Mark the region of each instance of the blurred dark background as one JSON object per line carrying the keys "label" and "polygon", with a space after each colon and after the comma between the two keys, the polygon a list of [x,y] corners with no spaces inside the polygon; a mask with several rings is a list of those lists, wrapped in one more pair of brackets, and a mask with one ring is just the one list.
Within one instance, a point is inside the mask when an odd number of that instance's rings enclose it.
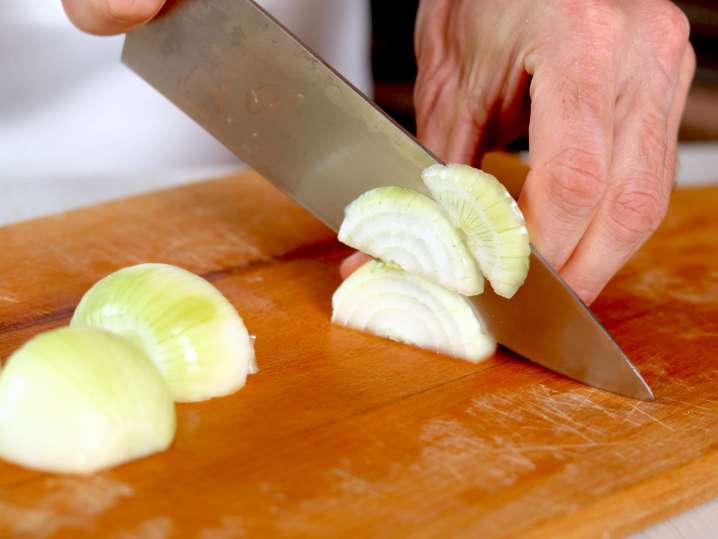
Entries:
{"label": "blurred dark background", "polygon": [[[375,100],[402,125],[413,133],[415,128],[412,93],[416,70],[413,48],[413,29],[418,0],[371,0],[373,26],[372,59],[375,82]],[[691,23],[691,40],[697,55],[698,67],[681,128],[680,138],[685,141],[718,140],[718,0],[689,0],[675,2],[687,15]],[[527,140],[519,140],[511,145],[511,149],[527,149]]]}

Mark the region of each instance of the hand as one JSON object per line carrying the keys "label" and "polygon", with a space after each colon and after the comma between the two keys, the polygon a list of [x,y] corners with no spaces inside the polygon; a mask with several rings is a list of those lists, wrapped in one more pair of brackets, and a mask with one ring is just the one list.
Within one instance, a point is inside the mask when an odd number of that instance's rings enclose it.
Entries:
{"label": "hand", "polygon": [[90,33],[104,35],[123,33],[133,29],[147,22],[158,13],[166,0],[62,0],[65,11],[72,22],[80,29]]}
{"label": "hand", "polygon": [[683,13],[667,0],[638,0],[627,2],[612,0],[422,0],[417,18],[415,42],[419,70],[415,92],[419,139],[446,162],[478,163],[484,151],[501,146],[529,127],[530,171],[519,202],[527,221],[533,243],[587,304],[593,301],[607,282],[656,228],[665,214],[674,177],[678,128],[695,67],[695,56],[688,41],[689,25]]}

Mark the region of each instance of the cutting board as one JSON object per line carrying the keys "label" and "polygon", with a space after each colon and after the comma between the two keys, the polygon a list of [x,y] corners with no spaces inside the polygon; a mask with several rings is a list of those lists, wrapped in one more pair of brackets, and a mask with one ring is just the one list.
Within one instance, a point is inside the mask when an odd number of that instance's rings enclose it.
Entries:
{"label": "cutting board", "polygon": [[[595,304],[595,312],[641,370],[658,398],[653,402],[639,402],[583,386],[503,351],[478,366],[330,325],[330,296],[339,283],[338,265],[347,252],[330,231],[251,171],[233,177],[200,183],[24,223],[0,229],[0,357],[5,358],[31,335],[67,323],[81,295],[96,280],[121,266],[150,261],[178,264],[210,279],[240,311],[254,336],[260,370],[239,393],[203,403],[178,405],[178,435],[170,451],[87,477],[53,476],[0,463],[0,537],[58,538],[225,539],[247,537],[620,537],[718,494],[718,188],[676,191],[667,219],[658,233],[629,263]],[[500,155],[490,157],[485,166],[502,177],[526,174],[519,162]]]}

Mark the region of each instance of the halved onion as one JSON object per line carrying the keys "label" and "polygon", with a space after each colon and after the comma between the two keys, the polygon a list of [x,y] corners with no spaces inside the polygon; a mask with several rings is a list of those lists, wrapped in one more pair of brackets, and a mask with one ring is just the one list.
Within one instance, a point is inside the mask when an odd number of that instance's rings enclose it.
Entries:
{"label": "halved onion", "polygon": [[175,431],[175,409],[165,383],[156,367],[141,349],[121,337],[96,329],[62,328],[36,336],[11,356],[0,374],[0,457],[21,465],[53,472],[87,473],[166,449],[172,442]]}
{"label": "halved onion", "polygon": [[512,297],[525,280],[529,269],[530,243],[524,219],[519,207],[506,189],[496,178],[484,172],[466,165],[453,164],[445,166],[436,164],[426,169],[422,174],[423,179],[433,196],[446,211],[452,223],[464,233],[467,245],[478,262],[481,271],[497,294],[507,298]]}
{"label": "halved onion", "polygon": [[380,187],[364,193],[348,206],[338,236],[340,241],[383,261],[396,264],[408,272],[420,275],[449,289],[465,295],[475,295],[483,292],[483,279],[471,254],[441,208],[427,196],[412,190],[400,187]]}
{"label": "halved onion", "polygon": [[343,282],[332,297],[334,323],[474,362],[480,361],[492,355],[496,348],[496,342],[486,331],[479,315],[466,297],[448,290],[422,277],[408,273],[396,266],[375,261],[370,261],[357,270]]}
{"label": "halved onion", "polygon": [[165,379],[175,401],[198,401],[231,393],[245,385],[247,374],[256,371],[253,343],[241,318],[226,298],[208,281],[184,269],[164,264],[141,264],[117,271],[98,282],[85,294],[75,312],[71,322],[72,327],[93,327],[105,329],[129,339],[142,348],[157,366]]}

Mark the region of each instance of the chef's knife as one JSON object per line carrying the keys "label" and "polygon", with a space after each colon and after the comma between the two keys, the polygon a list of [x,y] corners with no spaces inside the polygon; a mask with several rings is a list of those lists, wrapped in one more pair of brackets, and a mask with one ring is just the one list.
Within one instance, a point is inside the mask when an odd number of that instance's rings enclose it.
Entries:
{"label": "chef's knife", "polygon": [[[342,220],[345,206],[361,193],[382,185],[399,185],[426,192],[420,177],[422,169],[439,161],[435,157],[251,0],[182,0],[171,2],[151,23],[127,35],[122,61],[178,106],[238,156],[336,231]],[[590,385],[639,399],[653,399],[651,390],[617,344],[555,272],[534,251],[526,283],[510,301],[496,295],[487,286],[484,294],[472,298],[492,334],[506,347],[543,366]],[[506,186],[516,196],[521,186],[517,184]]]}

